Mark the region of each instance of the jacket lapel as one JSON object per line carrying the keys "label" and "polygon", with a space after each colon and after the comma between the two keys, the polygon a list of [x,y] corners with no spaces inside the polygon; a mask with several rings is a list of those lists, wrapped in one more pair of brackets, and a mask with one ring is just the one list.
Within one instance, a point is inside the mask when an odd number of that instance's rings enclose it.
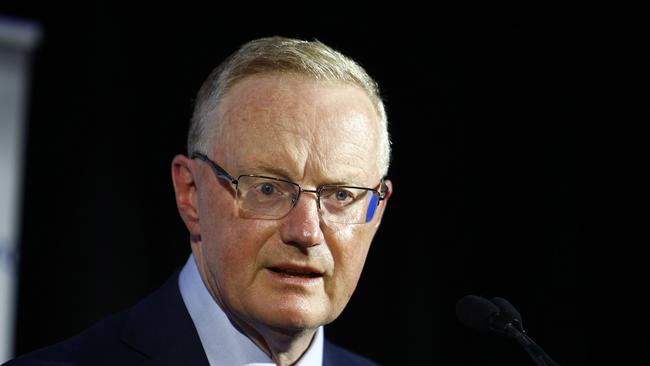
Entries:
{"label": "jacket lapel", "polygon": [[209,365],[195,327],[182,299],[178,285],[178,270],[162,287],[144,299],[130,310],[123,329],[121,340],[125,343],[150,359],[150,365]]}

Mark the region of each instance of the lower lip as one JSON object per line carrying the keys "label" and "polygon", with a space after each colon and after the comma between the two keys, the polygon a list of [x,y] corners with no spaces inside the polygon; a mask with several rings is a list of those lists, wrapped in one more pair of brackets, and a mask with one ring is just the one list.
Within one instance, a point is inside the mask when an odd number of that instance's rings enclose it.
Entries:
{"label": "lower lip", "polygon": [[265,269],[273,280],[278,281],[285,284],[295,285],[308,286],[316,285],[322,283],[322,277],[306,277],[292,276],[286,275],[273,271],[269,269]]}

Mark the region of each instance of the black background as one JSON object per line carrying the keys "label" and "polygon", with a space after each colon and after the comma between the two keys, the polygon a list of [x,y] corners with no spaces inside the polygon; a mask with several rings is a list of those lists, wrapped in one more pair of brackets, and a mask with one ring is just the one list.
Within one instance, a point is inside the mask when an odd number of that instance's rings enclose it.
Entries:
{"label": "black background", "polygon": [[188,236],[176,210],[170,178],[170,161],[175,154],[183,152],[193,96],[211,69],[243,43],[257,37],[275,35],[318,39],[359,61],[380,84],[386,101],[394,150],[390,174],[396,188],[356,293],[344,314],[325,331],[330,339],[385,364],[504,365],[532,364],[514,342],[473,332],[458,323],[453,309],[457,300],[467,293],[508,298],[522,312],[528,333],[562,365],[645,364],[649,358],[640,352],[647,317],[642,295],[647,290],[649,229],[648,10],[639,8],[499,6],[424,6],[334,3],[243,4],[239,6],[201,6],[184,2],[138,5],[90,1],[78,4],[55,2],[50,5],[4,1],[0,13],[40,20],[45,34],[33,64],[21,236],[21,260],[16,353],[20,354],[72,336],[100,319],[129,306],[157,287],[188,258]]}

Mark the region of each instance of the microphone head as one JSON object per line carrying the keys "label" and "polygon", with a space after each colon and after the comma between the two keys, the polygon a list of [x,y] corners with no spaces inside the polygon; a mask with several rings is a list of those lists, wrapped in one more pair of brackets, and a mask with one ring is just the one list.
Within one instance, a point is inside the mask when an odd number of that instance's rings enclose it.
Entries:
{"label": "microphone head", "polygon": [[500,319],[506,323],[512,323],[514,327],[523,332],[523,324],[522,317],[515,307],[511,303],[505,299],[500,297],[495,297],[489,300],[498,307],[500,311]]}
{"label": "microphone head", "polygon": [[476,295],[466,295],[457,302],[456,307],[456,313],[460,322],[469,327],[484,332],[488,332],[493,330],[491,326],[493,318],[499,315],[499,308],[495,304],[484,298]]}

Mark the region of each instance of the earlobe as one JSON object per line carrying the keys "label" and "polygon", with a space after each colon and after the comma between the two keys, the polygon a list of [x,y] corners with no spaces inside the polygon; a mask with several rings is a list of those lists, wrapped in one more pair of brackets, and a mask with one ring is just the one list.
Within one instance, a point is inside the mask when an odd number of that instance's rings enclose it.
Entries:
{"label": "earlobe", "polygon": [[393,188],[392,181],[391,181],[387,179],[384,182],[388,189],[387,190],[384,199],[385,203],[387,202],[388,198],[392,195],[393,191]]}
{"label": "earlobe", "polygon": [[200,235],[200,226],[198,210],[198,201],[194,173],[192,167],[192,160],[183,155],[178,155],[173,158],[171,169],[172,178],[175,194],[176,202],[179,213],[191,235]]}

